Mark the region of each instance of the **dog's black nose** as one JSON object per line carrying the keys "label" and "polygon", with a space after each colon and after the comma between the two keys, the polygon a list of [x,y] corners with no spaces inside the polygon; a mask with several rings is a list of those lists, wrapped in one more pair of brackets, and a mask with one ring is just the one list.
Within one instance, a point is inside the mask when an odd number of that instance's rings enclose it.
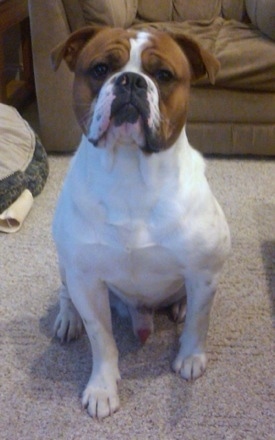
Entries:
{"label": "dog's black nose", "polygon": [[130,90],[142,91],[147,90],[147,83],[145,79],[142,75],[136,73],[130,72],[124,72],[116,79],[115,84],[118,88],[119,87],[123,89]]}

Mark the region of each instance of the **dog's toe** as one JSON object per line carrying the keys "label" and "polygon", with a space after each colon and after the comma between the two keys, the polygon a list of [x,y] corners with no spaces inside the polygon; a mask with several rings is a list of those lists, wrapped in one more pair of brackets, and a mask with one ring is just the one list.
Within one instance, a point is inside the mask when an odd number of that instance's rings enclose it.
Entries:
{"label": "dog's toe", "polygon": [[90,416],[94,418],[102,419],[110,416],[118,410],[120,405],[119,398],[117,392],[114,390],[103,389],[97,388],[91,385],[88,385],[85,390],[83,394],[82,403],[87,410]]}
{"label": "dog's toe", "polygon": [[203,374],[206,369],[207,359],[205,353],[200,353],[202,354],[198,354],[187,356],[189,357],[184,358],[179,354],[175,360],[173,365],[173,369],[176,373],[180,373],[183,378],[187,380],[194,380],[198,378]]}

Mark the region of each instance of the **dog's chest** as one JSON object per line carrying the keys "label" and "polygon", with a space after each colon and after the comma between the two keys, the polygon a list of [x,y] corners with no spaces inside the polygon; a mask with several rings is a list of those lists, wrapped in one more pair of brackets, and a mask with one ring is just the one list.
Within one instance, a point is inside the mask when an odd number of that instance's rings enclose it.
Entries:
{"label": "dog's chest", "polygon": [[92,190],[88,196],[93,213],[91,222],[98,236],[111,247],[123,248],[127,253],[131,250],[137,250],[159,246],[171,248],[174,233],[182,224],[183,210],[184,208],[180,186],[180,172],[174,169],[172,173],[169,166],[165,166],[152,158],[145,161],[142,153],[130,150],[116,155],[113,159],[113,164],[110,170],[104,172],[101,167],[102,163],[93,165],[88,186]]}
{"label": "dog's chest", "polygon": [[166,218],[161,207],[156,206],[152,209],[146,209],[142,205],[143,219],[136,216],[138,211],[134,209],[132,203],[127,204],[125,199],[121,211],[110,211],[105,207],[101,222],[94,225],[94,231],[97,238],[91,249],[95,263],[101,276],[111,289],[127,301],[140,303],[148,305],[163,302],[171,295],[178,291],[183,283],[183,262],[177,249],[181,240],[179,223]]}
{"label": "dog's chest", "polygon": [[[119,161],[114,166],[112,171],[92,180],[91,184],[92,190],[91,198],[94,212],[92,223],[98,238],[112,248],[133,254],[135,251],[147,253],[148,249],[163,248],[171,249],[176,230],[178,239],[178,230],[182,223],[182,207],[180,201],[179,183],[175,176],[168,175],[164,170],[160,170],[158,166],[145,165],[137,159],[128,161],[115,158]],[[165,179],[167,184],[162,185]]]}
{"label": "dog's chest", "polygon": [[[102,279],[115,290],[123,292],[144,302],[149,294],[152,302],[166,299],[168,294],[177,291],[183,283],[183,268],[182,253],[177,250],[182,249],[184,237],[183,206],[179,189],[179,173],[174,169],[173,175],[164,164],[147,161],[145,165],[138,155],[130,153],[114,157],[114,163],[111,169],[106,170],[106,163],[95,159],[91,163],[93,168],[88,171],[83,185],[84,177],[76,174],[72,180],[80,182],[78,186],[74,188],[73,194],[78,195],[78,212],[82,212],[80,216],[74,216],[74,235],[79,238],[79,243],[86,241],[84,248],[75,243],[78,252],[78,261],[89,267],[93,260],[93,267]],[[85,240],[83,235],[85,230]]]}

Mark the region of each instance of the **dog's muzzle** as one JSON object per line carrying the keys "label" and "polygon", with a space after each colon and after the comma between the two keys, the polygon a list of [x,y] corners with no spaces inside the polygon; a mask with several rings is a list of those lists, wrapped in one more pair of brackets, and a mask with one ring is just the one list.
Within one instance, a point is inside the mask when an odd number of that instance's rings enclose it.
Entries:
{"label": "dog's muzzle", "polygon": [[159,121],[158,94],[154,85],[143,75],[132,72],[122,72],[114,76],[101,90],[92,112],[92,120],[87,138],[96,146],[100,145],[99,143],[109,129],[112,123],[114,127],[119,127],[125,124],[133,124],[133,135],[137,128],[135,125],[140,127],[143,134],[141,138],[142,143],[138,146],[146,153],[160,152]]}
{"label": "dog's muzzle", "polygon": [[155,129],[154,122],[152,125],[152,109],[150,106],[150,87],[143,75],[132,72],[124,72],[115,79],[114,88],[114,94],[115,98],[111,107],[111,117],[113,117],[115,126],[119,126],[126,122],[134,124],[141,118],[145,139],[145,143],[141,148],[144,152],[149,153],[158,152],[160,149],[160,142],[159,137]]}
{"label": "dog's muzzle", "polygon": [[118,76],[115,80],[113,93],[115,97],[111,107],[111,117],[113,118],[115,126],[119,126],[126,122],[135,124],[140,116],[145,123],[149,120],[150,110],[147,95],[148,86],[144,77],[138,74],[131,72],[125,72]]}

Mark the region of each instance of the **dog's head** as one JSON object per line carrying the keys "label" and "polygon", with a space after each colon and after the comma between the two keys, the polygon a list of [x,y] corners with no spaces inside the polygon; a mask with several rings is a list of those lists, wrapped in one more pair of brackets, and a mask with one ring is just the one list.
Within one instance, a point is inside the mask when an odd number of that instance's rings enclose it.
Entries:
{"label": "dog's head", "polygon": [[144,152],[157,152],[168,148],[174,144],[185,124],[190,84],[207,73],[212,84],[219,67],[218,61],[189,37],[176,35],[172,36],[155,30],[143,31],[116,29],[90,26],[73,33],[66,42],[59,45],[52,53],[53,66],[56,70],[64,57],[70,69],[75,73],[74,88],[74,108],[79,123],[89,140],[96,146],[106,145],[106,139],[128,137],[129,142],[134,141]]}

